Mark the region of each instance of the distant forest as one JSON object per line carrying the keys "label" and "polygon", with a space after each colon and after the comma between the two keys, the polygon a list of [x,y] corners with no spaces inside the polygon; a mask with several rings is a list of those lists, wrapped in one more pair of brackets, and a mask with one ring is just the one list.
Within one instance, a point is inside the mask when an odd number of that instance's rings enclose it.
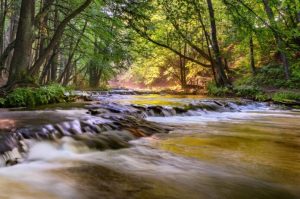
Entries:
{"label": "distant forest", "polygon": [[0,83],[5,92],[17,87],[58,83],[65,86],[73,86],[77,88],[96,88],[107,87],[108,81],[118,76],[120,81],[135,83],[147,87],[167,85],[182,89],[191,88],[203,88],[212,83],[217,87],[229,87],[246,84],[280,88],[299,88],[300,83],[300,2],[296,0],[151,0],[76,0],[72,1],[60,0],[0,0]]}

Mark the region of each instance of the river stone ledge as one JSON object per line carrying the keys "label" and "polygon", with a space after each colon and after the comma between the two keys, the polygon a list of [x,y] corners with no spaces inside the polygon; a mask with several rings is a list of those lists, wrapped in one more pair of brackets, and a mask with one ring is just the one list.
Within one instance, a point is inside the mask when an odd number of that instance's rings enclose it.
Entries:
{"label": "river stone ledge", "polygon": [[[180,106],[170,106],[148,105],[121,105],[117,103],[103,103],[103,102],[96,104],[88,105],[87,107],[92,115],[97,115],[112,112],[110,113],[123,114],[128,115],[129,114],[139,118],[152,117],[158,117],[181,116],[188,116],[201,115],[208,112],[238,112],[244,110],[249,110],[261,108],[271,108],[271,104],[259,102],[255,102],[251,100],[239,99],[235,100],[231,99],[229,100],[203,100],[192,103],[187,104]],[[105,99],[102,100],[105,102]]]}
{"label": "river stone ledge", "polygon": [[125,148],[130,146],[129,141],[143,137],[150,136],[157,133],[167,133],[172,130],[171,126],[160,124],[153,122],[147,121],[145,117],[166,117],[178,115],[184,116],[199,115],[209,112],[229,112],[238,111],[246,109],[250,109],[261,106],[264,107],[268,106],[267,104],[244,100],[229,101],[225,100],[203,100],[185,105],[180,107],[153,106],[139,105],[124,105],[108,102],[104,100],[100,102],[98,101],[86,106],[87,112],[87,117],[71,121],[62,122],[57,124],[50,124],[36,127],[13,130],[12,132],[1,137],[0,142],[0,166],[4,166],[13,165],[26,160],[27,155],[30,149],[30,141],[44,141],[57,142],[63,138],[69,137],[84,144],[91,149],[100,150]]}
{"label": "river stone ledge", "polygon": [[20,163],[26,160],[32,141],[42,141],[57,142],[63,138],[68,137],[80,142],[90,148],[96,150],[117,149],[129,147],[130,145],[129,141],[159,133],[167,133],[172,130],[172,127],[145,120],[145,113],[135,108],[121,105],[109,104],[103,103],[105,104],[95,104],[87,107],[89,117],[75,120],[29,128],[23,128],[11,131],[12,132],[1,137],[0,142],[0,166],[8,166]]}
{"label": "river stone ledge", "polygon": [[92,91],[94,90],[86,91],[76,90],[68,93],[67,95],[80,96],[84,97],[85,96],[91,96],[108,95],[136,95],[155,94],[167,94],[176,95],[180,95],[193,94],[191,93],[181,92],[169,90],[161,91],[155,91],[135,90],[127,89],[123,88],[125,89],[115,89],[104,91]]}

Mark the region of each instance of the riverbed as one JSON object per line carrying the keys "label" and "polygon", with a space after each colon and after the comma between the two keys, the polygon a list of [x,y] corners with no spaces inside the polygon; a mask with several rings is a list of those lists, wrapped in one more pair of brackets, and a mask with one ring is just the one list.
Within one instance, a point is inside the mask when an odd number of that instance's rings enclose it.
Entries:
{"label": "riverbed", "polygon": [[[146,120],[173,127],[169,134],[156,134],[152,136],[130,141],[131,147],[122,149],[98,151],[90,148],[75,140],[65,137],[56,142],[38,141],[32,143],[27,159],[20,164],[0,168],[0,199],[31,199],[42,198],[75,199],[96,199],[100,198],[115,199],[131,198],[152,199],[160,198],[231,199],[287,199],[300,198],[300,111],[276,106],[265,103],[255,103],[250,101],[242,104],[234,103],[230,106],[235,108],[229,111],[191,110],[185,114],[179,115],[147,116]],[[53,106],[39,110],[0,110],[0,128],[2,134],[9,133],[9,129],[27,127],[72,120],[88,116],[83,106],[74,105],[66,108]],[[165,108],[174,107],[182,107],[192,103],[205,102],[223,99],[210,99],[200,96],[140,95],[113,95],[109,96],[98,96],[93,100],[108,101],[122,104],[151,105],[159,105]],[[227,99],[228,103],[233,99]]]}

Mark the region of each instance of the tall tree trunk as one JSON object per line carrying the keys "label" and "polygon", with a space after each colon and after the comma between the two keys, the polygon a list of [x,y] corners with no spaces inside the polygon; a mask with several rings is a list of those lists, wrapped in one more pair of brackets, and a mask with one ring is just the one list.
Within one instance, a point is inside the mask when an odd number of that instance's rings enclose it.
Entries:
{"label": "tall tree trunk", "polygon": [[98,88],[100,84],[100,79],[102,74],[102,70],[97,68],[98,67],[93,66],[92,65],[90,69],[90,73],[89,84],[90,88]]}
{"label": "tall tree trunk", "polygon": [[217,36],[217,31],[216,27],[214,11],[212,2],[211,0],[207,0],[207,4],[210,18],[211,34],[212,49],[213,49],[215,59],[213,60],[214,64],[216,76],[216,82],[217,86],[228,86],[230,85],[230,81],[229,81],[224,69],[222,58],[219,47]]}
{"label": "tall tree trunk", "polygon": [[186,77],[185,72],[186,68],[185,65],[185,61],[183,57],[179,56],[180,74],[180,80],[181,88],[184,89],[186,88]]}
{"label": "tall tree trunk", "polygon": [[[54,56],[52,61],[51,62],[51,67],[50,78],[49,78],[51,82],[56,82],[57,78],[57,73],[58,65],[59,59],[58,61],[59,55],[59,49],[60,45],[61,44],[57,43],[53,50],[53,52]],[[58,10],[59,9],[55,8],[54,19],[54,23],[53,25],[56,30],[59,24],[59,15]]]}
{"label": "tall tree trunk", "polygon": [[[97,62],[95,62],[92,58],[88,64],[89,82],[89,87],[92,88],[98,88],[100,84],[100,78],[102,74],[102,69],[98,67],[99,63]],[[95,34],[94,49],[94,54],[95,54],[99,53],[98,44],[98,39],[96,35]]]}
{"label": "tall tree trunk", "polygon": [[[47,75],[49,76],[49,73],[51,73],[51,64],[53,63],[53,59],[57,56],[55,55],[57,54],[53,53],[49,60],[48,59],[48,63],[44,66],[43,72],[41,74],[39,82],[41,84],[47,83],[48,81],[46,81]],[[47,79],[49,80],[49,78]]]}
{"label": "tall tree trunk", "polygon": [[276,41],[278,49],[280,54],[281,60],[283,64],[284,69],[285,77],[287,80],[290,78],[290,72],[288,58],[285,52],[285,47],[284,43],[280,37],[279,35],[277,26],[275,21],[274,14],[269,4],[269,0],[262,0],[263,2],[265,11],[268,17],[269,21],[271,25],[275,30],[276,31],[272,31]]}
{"label": "tall tree trunk", "polygon": [[[180,77],[181,85],[182,89],[186,89],[187,84],[186,69],[186,59],[184,57],[180,56],[179,55],[180,59]],[[187,45],[185,42],[183,49],[183,53],[186,57],[187,53]]]}
{"label": "tall tree trunk", "polygon": [[[3,58],[6,51],[8,53],[5,58],[6,59],[2,61],[2,58],[1,60],[1,64],[2,62],[4,66],[8,71],[10,68],[10,67],[12,59],[15,42],[18,26],[19,19],[19,15],[20,13],[18,12],[20,8],[19,7],[16,2],[13,5],[13,10],[14,10],[10,19],[9,25],[10,23],[9,30],[9,38],[8,45],[4,51],[2,56]],[[11,49],[8,49],[9,48]]]}
{"label": "tall tree trunk", "polygon": [[210,62],[211,64],[211,68],[213,76],[214,82],[217,83],[216,73],[213,58],[212,53],[210,47],[211,43],[212,43],[208,32],[205,25],[204,24],[203,18],[201,12],[201,8],[200,8],[198,3],[200,3],[196,1],[198,0],[193,0],[192,2],[197,12],[198,19],[203,30],[206,42],[207,48],[208,53]]}
{"label": "tall tree trunk", "polygon": [[59,55],[59,47],[57,47],[53,50],[54,56],[52,62],[51,60],[51,65],[50,80],[52,82],[56,82],[57,78],[57,74],[59,59],[58,61]]}
{"label": "tall tree trunk", "polygon": [[1,4],[0,21],[0,54],[2,54],[4,47],[4,37],[5,27],[5,23],[7,12],[7,0],[1,0]]}
{"label": "tall tree trunk", "polygon": [[30,62],[32,46],[32,41],[33,31],[32,31],[34,16],[34,1],[30,0],[22,0],[21,7],[20,16],[17,33],[14,51],[10,68],[9,77],[7,85],[14,84],[12,83],[20,81],[23,79],[24,81],[24,74],[26,77],[27,73],[27,69]]}
{"label": "tall tree trunk", "polygon": [[250,36],[249,43],[250,59],[250,66],[253,77],[254,76],[256,75],[255,59],[254,56],[254,49],[253,38],[252,33]]}
{"label": "tall tree trunk", "polygon": [[197,12],[199,22],[200,22],[202,29],[204,33],[206,42],[207,48],[208,53],[210,62],[211,64],[211,68],[213,76],[214,81],[217,85],[217,81],[216,72],[213,59],[212,52],[210,48],[211,43],[212,43],[208,32],[204,24],[203,18],[201,13],[201,9],[200,9],[199,5],[196,0],[193,0],[193,4]]}

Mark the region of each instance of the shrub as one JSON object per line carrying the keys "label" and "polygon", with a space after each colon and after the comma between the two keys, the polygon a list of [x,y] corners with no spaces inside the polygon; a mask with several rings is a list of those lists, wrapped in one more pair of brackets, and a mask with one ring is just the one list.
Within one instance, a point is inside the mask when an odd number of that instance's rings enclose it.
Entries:
{"label": "shrub", "polygon": [[272,99],[276,102],[285,102],[300,101],[300,94],[299,92],[285,91],[283,92],[278,92],[273,95]]}
{"label": "shrub", "polygon": [[244,86],[238,86],[234,87],[234,91],[237,96],[242,97],[251,98],[255,98],[255,96],[262,93],[261,90],[256,87],[247,85],[242,85]]}
{"label": "shrub", "polygon": [[255,95],[254,99],[258,101],[266,101],[270,100],[270,97],[267,95],[263,93],[259,93]]}
{"label": "shrub", "polygon": [[225,96],[232,95],[232,91],[227,87],[217,87],[216,84],[212,83],[209,83],[207,87],[208,94],[211,96],[223,97]]}
{"label": "shrub", "polygon": [[299,67],[293,67],[293,72],[291,78],[287,81],[285,78],[284,71],[282,66],[277,64],[268,64],[270,65],[263,66],[257,70],[257,74],[255,76],[249,75],[247,76],[243,75],[243,77],[237,79],[237,80],[234,85],[247,85],[257,87],[263,87],[282,88],[292,88],[290,89],[299,88],[300,86],[300,76]]}
{"label": "shrub", "polygon": [[52,84],[52,85],[40,87],[41,88],[18,88],[16,89],[12,92],[7,95],[5,99],[0,100],[0,105],[8,107],[33,107],[39,105],[43,105],[53,103],[62,102],[66,100],[66,96],[65,95],[66,89],[63,87],[57,84]]}
{"label": "shrub", "polygon": [[5,99],[4,98],[0,98],[0,107],[3,107],[5,104]]}
{"label": "shrub", "polygon": [[9,93],[5,99],[5,105],[9,107],[13,107],[17,106],[18,107],[30,105],[30,106],[34,106],[34,99],[32,90],[29,88],[18,88],[13,91],[14,92]]}

